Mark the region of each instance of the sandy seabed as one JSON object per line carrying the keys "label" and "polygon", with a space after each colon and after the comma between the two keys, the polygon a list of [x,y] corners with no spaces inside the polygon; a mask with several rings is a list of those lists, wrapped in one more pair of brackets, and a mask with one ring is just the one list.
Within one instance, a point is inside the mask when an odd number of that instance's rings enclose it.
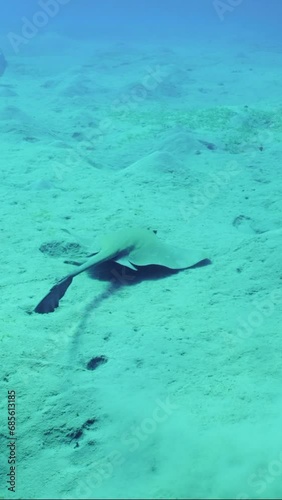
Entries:
{"label": "sandy seabed", "polygon": [[[7,461],[6,392],[15,389],[17,405],[17,498],[281,498],[282,456],[281,431],[281,341],[282,295],[281,285],[282,201],[281,155],[282,151],[281,48],[234,40],[224,45],[207,41],[185,45],[108,43],[71,40],[49,34],[32,40],[24,53],[9,57],[9,66],[0,81],[1,201],[1,331],[0,336],[2,399],[0,444],[2,477],[1,494],[10,499],[16,496],[6,488]],[[85,273],[77,277],[54,313],[42,316],[31,311],[52,285],[74,268],[64,260],[81,261],[94,250],[98,236],[122,228],[137,226],[157,229],[159,238],[192,251],[201,250],[213,264],[174,273],[153,270],[138,275],[111,264],[93,279]]]}

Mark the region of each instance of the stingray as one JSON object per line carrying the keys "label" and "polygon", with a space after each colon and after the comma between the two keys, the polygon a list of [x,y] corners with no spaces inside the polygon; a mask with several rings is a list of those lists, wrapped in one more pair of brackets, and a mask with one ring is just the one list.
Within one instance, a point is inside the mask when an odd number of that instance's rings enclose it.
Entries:
{"label": "stingray", "polygon": [[138,271],[138,267],[153,265],[163,266],[172,270],[178,270],[192,267],[201,262],[208,259],[201,252],[188,250],[170,245],[160,241],[156,235],[156,231],[145,229],[127,229],[117,231],[103,237],[100,242],[100,246],[98,250],[90,255],[86,261],[54,285],[46,296],[39,302],[34,311],[41,314],[53,312],[59,305],[60,299],[64,296],[74,277],[91,268],[110,260],[114,261],[135,271]]}

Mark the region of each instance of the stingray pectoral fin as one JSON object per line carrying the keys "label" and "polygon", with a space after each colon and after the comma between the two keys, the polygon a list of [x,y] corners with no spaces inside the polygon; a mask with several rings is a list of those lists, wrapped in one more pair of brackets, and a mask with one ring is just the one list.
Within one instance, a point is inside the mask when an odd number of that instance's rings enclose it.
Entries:
{"label": "stingray pectoral fin", "polygon": [[129,261],[127,257],[123,256],[125,257],[117,258],[119,259],[114,259],[115,262],[121,265],[129,268],[133,270],[137,271],[137,268]]}
{"label": "stingray pectoral fin", "polygon": [[187,268],[191,267],[207,258],[205,252],[194,250],[189,250],[172,246],[161,242],[154,242],[154,244],[135,249],[129,254],[128,259],[133,264],[138,266],[155,265],[163,266],[174,270]]}
{"label": "stingray pectoral fin", "polygon": [[165,259],[167,263],[166,267],[173,269],[184,269],[192,267],[201,262],[207,259],[206,253],[201,250],[193,249],[189,249],[189,250],[168,245],[165,245],[169,248],[165,256]]}
{"label": "stingray pectoral fin", "polygon": [[86,257],[89,258],[99,253],[100,251],[101,250],[96,250],[98,251],[92,252],[92,253],[87,255]]}
{"label": "stingray pectoral fin", "polygon": [[66,291],[72,282],[73,278],[72,276],[67,276],[61,280],[55,285],[51,288],[49,292],[37,305],[34,310],[37,313],[44,314],[52,312],[59,306],[59,300],[65,295]]}

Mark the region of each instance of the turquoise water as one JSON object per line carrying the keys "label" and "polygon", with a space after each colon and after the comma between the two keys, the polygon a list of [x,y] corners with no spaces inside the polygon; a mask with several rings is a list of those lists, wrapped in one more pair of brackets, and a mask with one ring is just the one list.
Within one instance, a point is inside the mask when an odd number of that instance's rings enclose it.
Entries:
{"label": "turquoise water", "polygon": [[21,499],[176,498],[282,498],[281,389],[281,322],[282,314],[281,265],[282,153],[281,82],[282,76],[281,1],[255,0],[144,0],[62,0],[14,1],[12,6],[1,3],[0,34],[1,252],[0,365],[0,497]]}

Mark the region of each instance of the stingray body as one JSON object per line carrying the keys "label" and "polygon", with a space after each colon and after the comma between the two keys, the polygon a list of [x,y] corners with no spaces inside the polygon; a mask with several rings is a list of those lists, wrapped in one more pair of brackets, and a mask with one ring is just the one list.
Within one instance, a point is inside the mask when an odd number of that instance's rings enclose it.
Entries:
{"label": "stingray body", "polygon": [[206,259],[206,256],[200,252],[190,251],[161,242],[156,235],[154,231],[137,228],[117,231],[103,237],[100,242],[100,246],[99,250],[90,256],[85,263],[82,264],[52,287],[48,294],[39,303],[34,310],[38,313],[47,313],[52,312],[59,306],[59,301],[64,295],[67,289],[70,285],[74,277],[94,266],[96,266],[106,261],[112,260],[137,272],[139,266],[156,265],[163,266],[173,270],[189,268]]}

